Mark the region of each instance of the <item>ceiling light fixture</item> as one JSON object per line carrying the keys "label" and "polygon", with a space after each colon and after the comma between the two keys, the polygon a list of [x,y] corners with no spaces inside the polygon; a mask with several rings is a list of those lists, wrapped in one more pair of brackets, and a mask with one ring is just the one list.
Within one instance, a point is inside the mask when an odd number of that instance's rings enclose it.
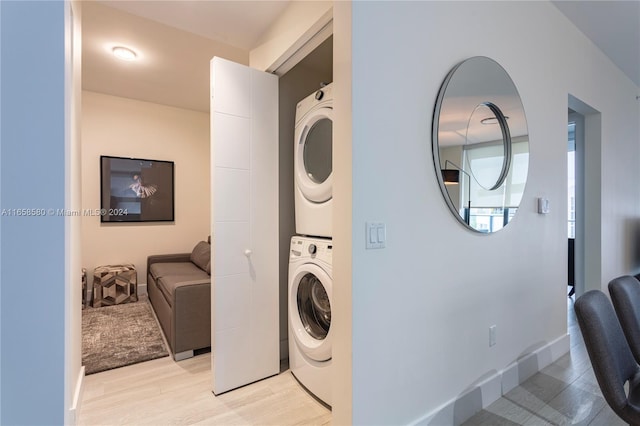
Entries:
{"label": "ceiling light fixture", "polygon": [[132,61],[136,60],[137,56],[136,52],[128,48],[120,46],[117,46],[112,48],[112,52],[115,57],[121,60],[128,61]]}

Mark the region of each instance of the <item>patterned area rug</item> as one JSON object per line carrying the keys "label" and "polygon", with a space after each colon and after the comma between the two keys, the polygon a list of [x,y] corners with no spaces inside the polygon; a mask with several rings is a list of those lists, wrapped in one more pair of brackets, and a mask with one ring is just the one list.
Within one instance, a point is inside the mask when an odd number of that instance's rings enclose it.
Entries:
{"label": "patterned area rug", "polygon": [[164,343],[160,329],[152,313],[150,304],[145,301],[131,303],[83,310],[82,317],[82,363],[85,367],[85,374],[91,374],[111,369],[167,356],[169,355]]}

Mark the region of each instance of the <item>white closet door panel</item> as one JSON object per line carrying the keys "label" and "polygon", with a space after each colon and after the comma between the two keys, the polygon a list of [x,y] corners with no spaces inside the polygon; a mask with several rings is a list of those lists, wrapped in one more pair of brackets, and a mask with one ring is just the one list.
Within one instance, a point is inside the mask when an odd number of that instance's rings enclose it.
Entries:
{"label": "white closet door panel", "polygon": [[215,167],[221,167],[249,170],[250,166],[251,121],[249,118],[219,113],[214,113],[213,122],[214,141],[217,141],[214,147],[215,153]]}
{"label": "white closet door panel", "polygon": [[229,329],[216,332],[216,346],[224,350],[216,350],[214,354],[214,365],[224,366],[224,368],[217,368],[214,372],[214,392],[217,394],[234,388],[220,390],[216,391],[216,381],[222,384],[231,383],[237,383],[248,384],[260,379],[255,378],[256,365],[253,362],[253,357],[251,353],[253,349],[252,340],[252,330],[247,327],[236,327],[238,328]]}
{"label": "white closet door panel", "polygon": [[212,91],[213,97],[212,107],[211,111],[244,117],[250,117],[251,111],[251,69],[243,65],[219,58],[214,58],[217,62],[214,70],[212,65],[212,77],[214,81],[220,81],[225,83],[215,85]]}
{"label": "white closet door panel", "polygon": [[246,303],[236,305],[228,303],[229,300],[250,300],[251,296],[251,288],[253,284],[252,280],[245,274],[241,275],[233,275],[216,278],[216,292],[218,296],[214,308],[217,315],[217,320],[214,325],[216,332],[242,327],[248,326],[251,318],[250,304]]}
{"label": "white closet door panel", "polygon": [[[265,212],[259,212],[255,211],[252,213],[261,215],[261,220],[255,222],[254,234],[262,239],[269,237],[278,238],[278,231],[276,227],[268,226],[273,223],[278,223],[278,198],[273,196],[273,187],[278,188],[278,167],[279,161],[278,152],[268,141],[278,137],[278,110],[270,108],[271,100],[278,97],[278,89],[264,84],[258,84],[254,94],[253,111],[254,117],[251,123],[251,137],[253,142],[250,154],[252,175],[262,177],[258,179],[252,179],[252,200],[258,205],[265,206]],[[267,77],[271,77],[271,75],[261,73],[253,76],[255,83],[260,83]]]}
{"label": "white closet door panel", "polygon": [[249,260],[245,252],[251,247],[250,236],[250,231],[248,222],[219,222],[216,227],[216,240],[215,245],[223,249],[218,250],[214,259],[214,271],[216,277],[224,277],[229,275],[246,274]]}
{"label": "white closet door panel", "polygon": [[262,209],[252,209],[251,215],[252,235],[252,246],[255,252],[251,259],[252,265],[261,277],[271,277],[270,281],[264,280],[253,290],[254,298],[263,302],[255,305],[255,315],[264,319],[256,322],[254,332],[259,338],[256,343],[260,348],[269,347],[264,356],[255,360],[260,364],[279,364],[279,317],[268,314],[272,306],[279,306],[279,263],[278,250],[272,250],[274,241],[279,241],[278,227],[272,225],[278,222],[278,196],[272,189],[278,187],[278,148],[274,149],[268,141],[278,138],[278,118],[277,109],[271,107],[272,99],[278,98],[278,87],[264,83],[273,75],[261,73],[252,73],[254,88],[253,94],[251,135],[253,143],[251,153],[251,176],[261,176],[261,179],[251,179],[251,200]]}
{"label": "white closet door panel", "polygon": [[239,221],[249,222],[250,218],[250,210],[251,206],[250,197],[250,180],[251,176],[249,170],[241,170],[216,167],[214,174],[214,212],[216,222]]}
{"label": "white closet door panel", "polygon": [[213,246],[214,272],[212,279],[212,298],[213,392],[219,394],[279,373],[279,337],[278,176],[278,77],[214,57],[211,63],[212,77],[212,148],[211,157],[215,170],[212,174],[212,222],[215,233]]}

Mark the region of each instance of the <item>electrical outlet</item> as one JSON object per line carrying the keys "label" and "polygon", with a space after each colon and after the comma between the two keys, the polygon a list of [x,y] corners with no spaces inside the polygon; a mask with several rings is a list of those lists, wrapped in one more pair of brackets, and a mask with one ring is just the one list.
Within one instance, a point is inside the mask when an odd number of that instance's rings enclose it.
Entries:
{"label": "electrical outlet", "polygon": [[496,343],[496,325],[493,325],[489,327],[489,345],[490,347],[495,345]]}

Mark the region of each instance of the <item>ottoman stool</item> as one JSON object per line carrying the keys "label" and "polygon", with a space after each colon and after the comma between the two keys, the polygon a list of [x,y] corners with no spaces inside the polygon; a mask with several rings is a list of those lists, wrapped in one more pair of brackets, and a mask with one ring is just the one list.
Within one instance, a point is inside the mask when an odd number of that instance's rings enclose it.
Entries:
{"label": "ottoman stool", "polygon": [[137,272],[133,264],[126,264],[122,265],[107,265],[96,267],[94,271],[93,284],[93,307],[97,307],[113,305],[124,303],[135,302],[138,300],[137,293]]}

